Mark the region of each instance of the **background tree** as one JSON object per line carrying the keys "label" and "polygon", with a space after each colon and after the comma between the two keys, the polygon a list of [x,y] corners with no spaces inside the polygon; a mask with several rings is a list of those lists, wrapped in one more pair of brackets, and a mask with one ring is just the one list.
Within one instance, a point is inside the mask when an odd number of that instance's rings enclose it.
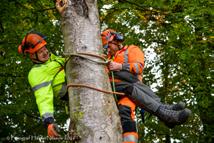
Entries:
{"label": "background tree", "polygon": [[[150,142],[213,142],[214,131],[213,122],[213,90],[212,86],[213,82],[213,61],[213,2],[210,0],[189,0],[185,1],[177,0],[117,0],[98,0],[98,7],[102,29],[109,27],[113,28],[124,34],[127,44],[136,44],[142,47],[146,55],[146,66],[144,72],[144,83],[149,85],[161,96],[163,101],[170,103],[182,100],[186,102],[189,108],[193,111],[193,115],[187,124],[170,130],[165,127],[154,117],[146,114],[145,124],[141,124],[141,119],[138,117],[139,133],[143,142]],[[42,137],[46,134],[40,120],[34,97],[27,82],[27,73],[31,66],[31,62],[17,54],[17,48],[25,34],[32,28],[45,34],[48,38],[48,47],[56,54],[62,54],[63,49],[62,34],[59,21],[60,17],[55,9],[54,3],[46,0],[0,0],[0,7],[0,88],[0,141],[8,142],[7,138],[35,136]],[[57,108],[60,112],[56,117],[62,127],[67,117],[64,110],[60,110],[63,105],[58,104]]]}

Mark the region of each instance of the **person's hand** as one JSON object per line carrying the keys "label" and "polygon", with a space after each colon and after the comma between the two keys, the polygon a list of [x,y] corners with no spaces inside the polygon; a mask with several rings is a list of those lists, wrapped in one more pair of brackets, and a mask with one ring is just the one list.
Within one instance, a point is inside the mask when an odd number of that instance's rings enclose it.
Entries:
{"label": "person's hand", "polygon": [[108,66],[109,68],[109,70],[114,71],[118,71],[122,70],[122,64],[115,62],[111,61]]}
{"label": "person's hand", "polygon": [[55,7],[56,5],[56,8],[61,15],[63,15],[64,12],[66,7],[68,6],[68,0],[56,0]]}
{"label": "person's hand", "polygon": [[48,135],[48,137],[53,138],[59,138],[60,136],[58,132],[57,133],[58,129],[58,128],[56,124],[49,124],[47,129]]}

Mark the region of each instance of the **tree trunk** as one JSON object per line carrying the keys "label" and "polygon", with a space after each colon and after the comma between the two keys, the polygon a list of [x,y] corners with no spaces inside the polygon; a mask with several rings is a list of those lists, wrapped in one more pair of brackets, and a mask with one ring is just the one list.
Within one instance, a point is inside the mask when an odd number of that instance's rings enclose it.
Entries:
{"label": "tree trunk", "polygon": [[[121,136],[122,136],[119,116],[116,104],[114,100],[113,95],[100,92],[91,89],[72,87],[68,89],[69,94],[70,116],[71,121],[70,124],[70,135],[72,136],[75,131],[81,139],[77,142],[82,143],[121,143]],[[73,53],[84,52],[97,54],[102,52],[102,49],[100,37],[100,28],[98,16],[97,4],[97,0],[69,0],[68,6],[62,19],[62,30],[64,37],[65,49],[65,53],[69,55]],[[107,74],[105,70],[105,66],[91,61],[84,58],[71,56],[66,66],[67,84],[72,83],[81,84],[92,85],[97,88],[107,90],[111,90]],[[87,57],[94,60],[101,60],[94,57]]]}

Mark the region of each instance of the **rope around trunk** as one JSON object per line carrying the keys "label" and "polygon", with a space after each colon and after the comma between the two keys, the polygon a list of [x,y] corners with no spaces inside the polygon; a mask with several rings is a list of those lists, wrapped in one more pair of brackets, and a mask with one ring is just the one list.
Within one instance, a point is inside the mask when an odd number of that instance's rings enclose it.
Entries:
{"label": "rope around trunk", "polygon": [[67,88],[72,87],[82,87],[91,89],[101,92],[109,94],[113,94],[120,95],[124,96],[126,94],[124,93],[118,92],[108,91],[94,87],[89,85],[83,84],[79,84],[69,83],[67,86]]}
{"label": "rope around trunk", "polygon": [[[81,52],[77,53],[64,53],[65,56],[69,56],[68,60],[67,61],[73,56],[75,56],[86,59],[87,60],[94,62],[98,64],[101,64],[106,65],[110,62],[108,60],[100,55],[99,55],[92,53],[88,53]],[[100,59],[104,61],[97,61],[92,59],[86,56],[88,56],[95,57]]]}
{"label": "rope around trunk", "polygon": [[[92,53],[88,53],[81,52],[77,53],[64,53],[64,55],[68,55],[70,60],[71,55],[72,56],[77,56],[88,60],[99,64],[107,65],[110,62],[107,59],[100,55],[99,55]],[[91,89],[101,92],[109,94],[120,95],[124,96],[125,94],[126,93],[112,91],[108,91],[94,87],[90,85],[82,84],[69,83],[68,85],[67,83],[67,88],[72,87],[82,87]],[[98,58],[102,60],[103,60],[103,62],[101,61],[96,61],[91,59],[85,56],[89,56]]]}

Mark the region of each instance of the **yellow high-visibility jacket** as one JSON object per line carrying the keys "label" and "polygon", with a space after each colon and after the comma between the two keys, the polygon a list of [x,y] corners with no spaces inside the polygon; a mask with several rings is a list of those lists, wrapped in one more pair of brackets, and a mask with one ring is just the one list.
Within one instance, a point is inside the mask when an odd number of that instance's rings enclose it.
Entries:
{"label": "yellow high-visibility jacket", "polygon": [[28,75],[28,80],[30,84],[36,98],[36,102],[41,116],[43,121],[47,118],[51,117],[55,117],[53,116],[54,110],[54,105],[53,100],[54,96],[57,96],[66,92],[65,90],[66,90],[63,85],[65,85],[65,74],[64,69],[63,67],[65,63],[65,59],[54,55],[52,53],[48,61],[44,63],[40,64],[35,64],[30,71]]}

